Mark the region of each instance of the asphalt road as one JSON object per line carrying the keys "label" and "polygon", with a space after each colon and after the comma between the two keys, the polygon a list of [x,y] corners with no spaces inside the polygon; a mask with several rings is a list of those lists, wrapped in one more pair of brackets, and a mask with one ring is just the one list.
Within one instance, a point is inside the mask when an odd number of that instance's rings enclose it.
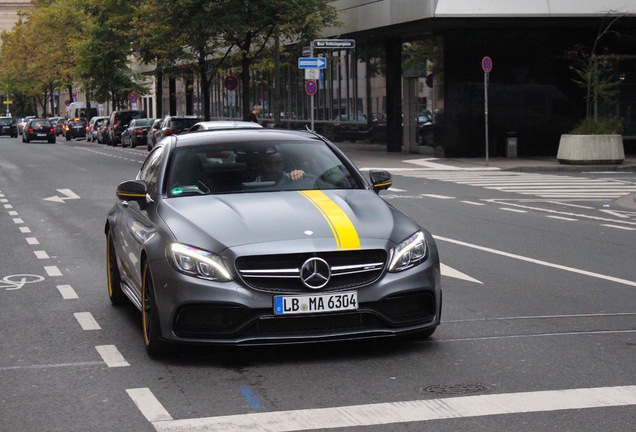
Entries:
{"label": "asphalt road", "polygon": [[350,154],[363,168],[388,167],[394,172],[394,186],[382,195],[435,234],[443,265],[444,306],[441,325],[431,340],[419,342],[378,341],[363,343],[229,349],[187,347],[158,360],[149,359],[143,348],[140,313],[131,306],[112,307],[106,291],[104,222],[118,182],[135,177],[147,150],[114,148],[80,140],[25,144],[15,139],[0,136],[0,420],[0,431],[277,431],[290,430],[387,431],[457,430],[474,431],[632,431],[636,414],[636,212],[619,204],[634,195],[635,173],[508,173],[446,171],[442,166],[432,169],[380,153]]}

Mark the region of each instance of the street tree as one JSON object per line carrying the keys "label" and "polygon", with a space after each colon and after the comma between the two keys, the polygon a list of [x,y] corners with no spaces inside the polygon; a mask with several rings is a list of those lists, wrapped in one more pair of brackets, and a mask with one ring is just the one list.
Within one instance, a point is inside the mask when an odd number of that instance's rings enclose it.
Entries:
{"label": "street tree", "polygon": [[251,111],[250,78],[250,68],[261,56],[267,47],[273,44],[273,38],[276,33],[282,40],[290,43],[310,40],[317,36],[320,30],[336,24],[337,12],[328,0],[233,0],[224,5],[222,19],[222,39],[227,47],[232,47],[237,51],[241,68],[242,106],[243,119],[247,120]]}
{"label": "street tree", "polygon": [[[212,2],[205,0],[145,0],[137,5],[131,30],[131,36],[133,51],[143,62],[156,64],[158,78],[161,79],[164,73],[198,76],[203,98],[203,113],[206,120],[210,120],[210,99],[211,69],[221,67],[231,47],[223,46],[223,42],[220,38],[223,13],[230,1],[223,0]],[[226,53],[219,56],[219,52]]]}

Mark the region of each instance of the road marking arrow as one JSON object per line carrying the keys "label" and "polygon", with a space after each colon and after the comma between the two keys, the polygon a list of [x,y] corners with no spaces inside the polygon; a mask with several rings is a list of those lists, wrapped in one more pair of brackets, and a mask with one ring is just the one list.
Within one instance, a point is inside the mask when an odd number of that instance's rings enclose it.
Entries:
{"label": "road marking arrow", "polygon": [[472,282],[480,284],[484,284],[482,282],[444,264],[440,264],[440,269],[443,276],[455,278]]}
{"label": "road marking arrow", "polygon": [[57,189],[57,191],[61,193],[63,196],[54,196],[43,199],[45,200],[55,202],[64,203],[66,199],[67,200],[72,199],[77,199],[81,198],[69,189]]}

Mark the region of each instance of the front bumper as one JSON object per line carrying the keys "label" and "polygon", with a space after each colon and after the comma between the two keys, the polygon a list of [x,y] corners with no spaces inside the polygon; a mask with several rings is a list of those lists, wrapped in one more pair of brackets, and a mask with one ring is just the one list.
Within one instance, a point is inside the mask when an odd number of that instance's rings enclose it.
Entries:
{"label": "front bumper", "polygon": [[159,261],[151,264],[153,279],[163,338],[170,341],[236,345],[245,344],[271,344],[356,339],[386,336],[395,336],[430,329],[439,325],[441,310],[441,291],[438,258],[436,252],[427,261],[411,269],[398,273],[385,273],[372,284],[357,288],[359,307],[354,311],[348,311],[284,316],[274,315],[274,296],[281,292],[266,292],[245,287],[239,280],[225,283],[211,282],[187,276],[177,272],[165,261]]}

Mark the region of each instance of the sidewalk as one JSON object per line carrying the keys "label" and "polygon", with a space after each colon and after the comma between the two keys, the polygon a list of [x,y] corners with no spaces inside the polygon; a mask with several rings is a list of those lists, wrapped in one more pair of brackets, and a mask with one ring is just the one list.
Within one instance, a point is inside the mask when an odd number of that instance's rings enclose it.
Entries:
{"label": "sidewalk", "polygon": [[[440,170],[495,170],[535,172],[539,171],[571,171],[575,172],[604,171],[631,171],[636,172],[636,155],[626,155],[625,161],[619,165],[568,165],[560,164],[555,157],[500,158],[489,158],[487,164],[485,158],[436,158],[430,155],[414,153],[386,152],[386,145],[344,142],[333,143],[343,151],[361,168],[365,166],[378,165],[378,157],[381,153],[382,163],[386,168],[403,168],[421,166],[432,170],[436,168]],[[416,160],[421,163],[413,164]]]}

